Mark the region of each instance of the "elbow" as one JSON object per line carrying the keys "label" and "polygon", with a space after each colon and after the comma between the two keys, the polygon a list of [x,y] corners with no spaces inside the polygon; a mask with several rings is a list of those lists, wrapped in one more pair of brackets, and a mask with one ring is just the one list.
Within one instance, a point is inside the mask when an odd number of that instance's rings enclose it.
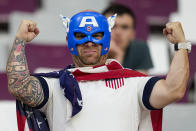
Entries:
{"label": "elbow", "polygon": [[189,77],[189,70],[187,70],[187,73],[186,71],[183,81],[182,79],[180,83],[179,81],[179,85],[177,85],[177,87],[175,91],[176,93],[176,101],[177,101],[181,100],[184,96],[186,92],[188,79]]}
{"label": "elbow", "polygon": [[172,103],[178,101],[179,101],[184,97],[186,90],[186,85],[178,85],[176,86],[172,86],[171,88],[171,85],[168,89],[167,96],[171,104]]}
{"label": "elbow", "polygon": [[19,89],[15,87],[17,87],[14,83],[13,85],[9,84],[9,81],[8,83],[8,91],[13,97],[17,97],[17,89]]}
{"label": "elbow", "polygon": [[14,98],[19,100],[21,97],[19,94],[19,93],[15,88],[11,87],[8,86],[8,91],[10,94],[10,95],[14,97]]}
{"label": "elbow", "polygon": [[15,93],[16,92],[15,89],[15,85],[12,81],[12,77],[11,79],[8,75],[7,79],[8,77],[8,91],[13,97]]}
{"label": "elbow", "polygon": [[8,86],[8,92],[13,96],[15,96],[15,92],[13,88],[13,87]]}
{"label": "elbow", "polygon": [[185,93],[178,93],[176,97],[176,101],[179,101],[183,98]]}
{"label": "elbow", "polygon": [[177,90],[179,91],[175,91],[175,94],[173,99],[176,101],[179,101],[184,97],[186,90]]}

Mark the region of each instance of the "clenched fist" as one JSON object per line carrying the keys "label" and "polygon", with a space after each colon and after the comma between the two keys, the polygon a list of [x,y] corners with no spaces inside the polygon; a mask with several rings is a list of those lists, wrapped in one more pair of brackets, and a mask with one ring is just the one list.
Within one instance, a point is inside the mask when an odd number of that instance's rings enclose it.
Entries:
{"label": "clenched fist", "polygon": [[33,40],[39,33],[39,29],[37,27],[35,22],[28,20],[22,20],[22,21],[19,27],[18,32],[17,31],[16,37],[21,39],[27,42],[29,42]]}
{"label": "clenched fist", "polygon": [[182,42],[186,42],[185,36],[183,30],[183,29],[180,22],[174,22],[166,24],[166,28],[163,29],[163,33],[167,38],[170,42],[174,44]]}

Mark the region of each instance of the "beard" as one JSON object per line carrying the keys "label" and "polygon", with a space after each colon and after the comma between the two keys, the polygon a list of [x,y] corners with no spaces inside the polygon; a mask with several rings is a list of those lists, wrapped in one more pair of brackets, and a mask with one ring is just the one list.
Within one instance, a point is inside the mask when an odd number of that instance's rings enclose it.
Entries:
{"label": "beard", "polygon": [[80,45],[77,46],[78,56],[73,55],[73,60],[76,66],[81,67],[89,66],[93,66],[103,64],[105,64],[105,62],[107,59],[106,55],[101,55],[102,45],[97,44],[93,43],[89,43]]}
{"label": "beard", "polygon": [[107,54],[103,55],[98,55],[92,58],[91,59],[80,56],[74,56],[76,55],[71,56],[73,57],[74,64],[77,66],[75,67],[85,67],[94,66],[101,65],[105,64],[106,61],[108,56]]}
{"label": "beard", "polygon": [[109,50],[108,55],[108,59],[115,59],[117,55],[117,53],[111,50]]}
{"label": "beard", "polygon": [[87,65],[95,65],[100,61],[101,55],[96,54],[98,55],[94,56],[85,56],[87,57],[83,56],[78,56],[79,61],[83,62],[82,63],[82,64]]}

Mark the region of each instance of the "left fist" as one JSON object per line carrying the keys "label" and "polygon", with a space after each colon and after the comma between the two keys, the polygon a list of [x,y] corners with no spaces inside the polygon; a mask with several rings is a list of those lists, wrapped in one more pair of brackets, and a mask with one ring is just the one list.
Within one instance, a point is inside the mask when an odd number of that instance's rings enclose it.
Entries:
{"label": "left fist", "polygon": [[184,32],[183,30],[180,22],[170,22],[172,23],[167,23],[166,26],[167,27],[163,29],[163,33],[167,38],[170,42],[174,44],[182,42],[186,42],[186,41],[185,37]]}

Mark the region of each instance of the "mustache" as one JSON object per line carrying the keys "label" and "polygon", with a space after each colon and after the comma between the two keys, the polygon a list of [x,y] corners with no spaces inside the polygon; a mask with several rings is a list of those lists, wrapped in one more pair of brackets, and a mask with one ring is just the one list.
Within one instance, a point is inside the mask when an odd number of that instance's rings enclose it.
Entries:
{"label": "mustache", "polygon": [[98,46],[83,46],[83,49],[81,50],[89,50],[98,51],[99,50]]}

